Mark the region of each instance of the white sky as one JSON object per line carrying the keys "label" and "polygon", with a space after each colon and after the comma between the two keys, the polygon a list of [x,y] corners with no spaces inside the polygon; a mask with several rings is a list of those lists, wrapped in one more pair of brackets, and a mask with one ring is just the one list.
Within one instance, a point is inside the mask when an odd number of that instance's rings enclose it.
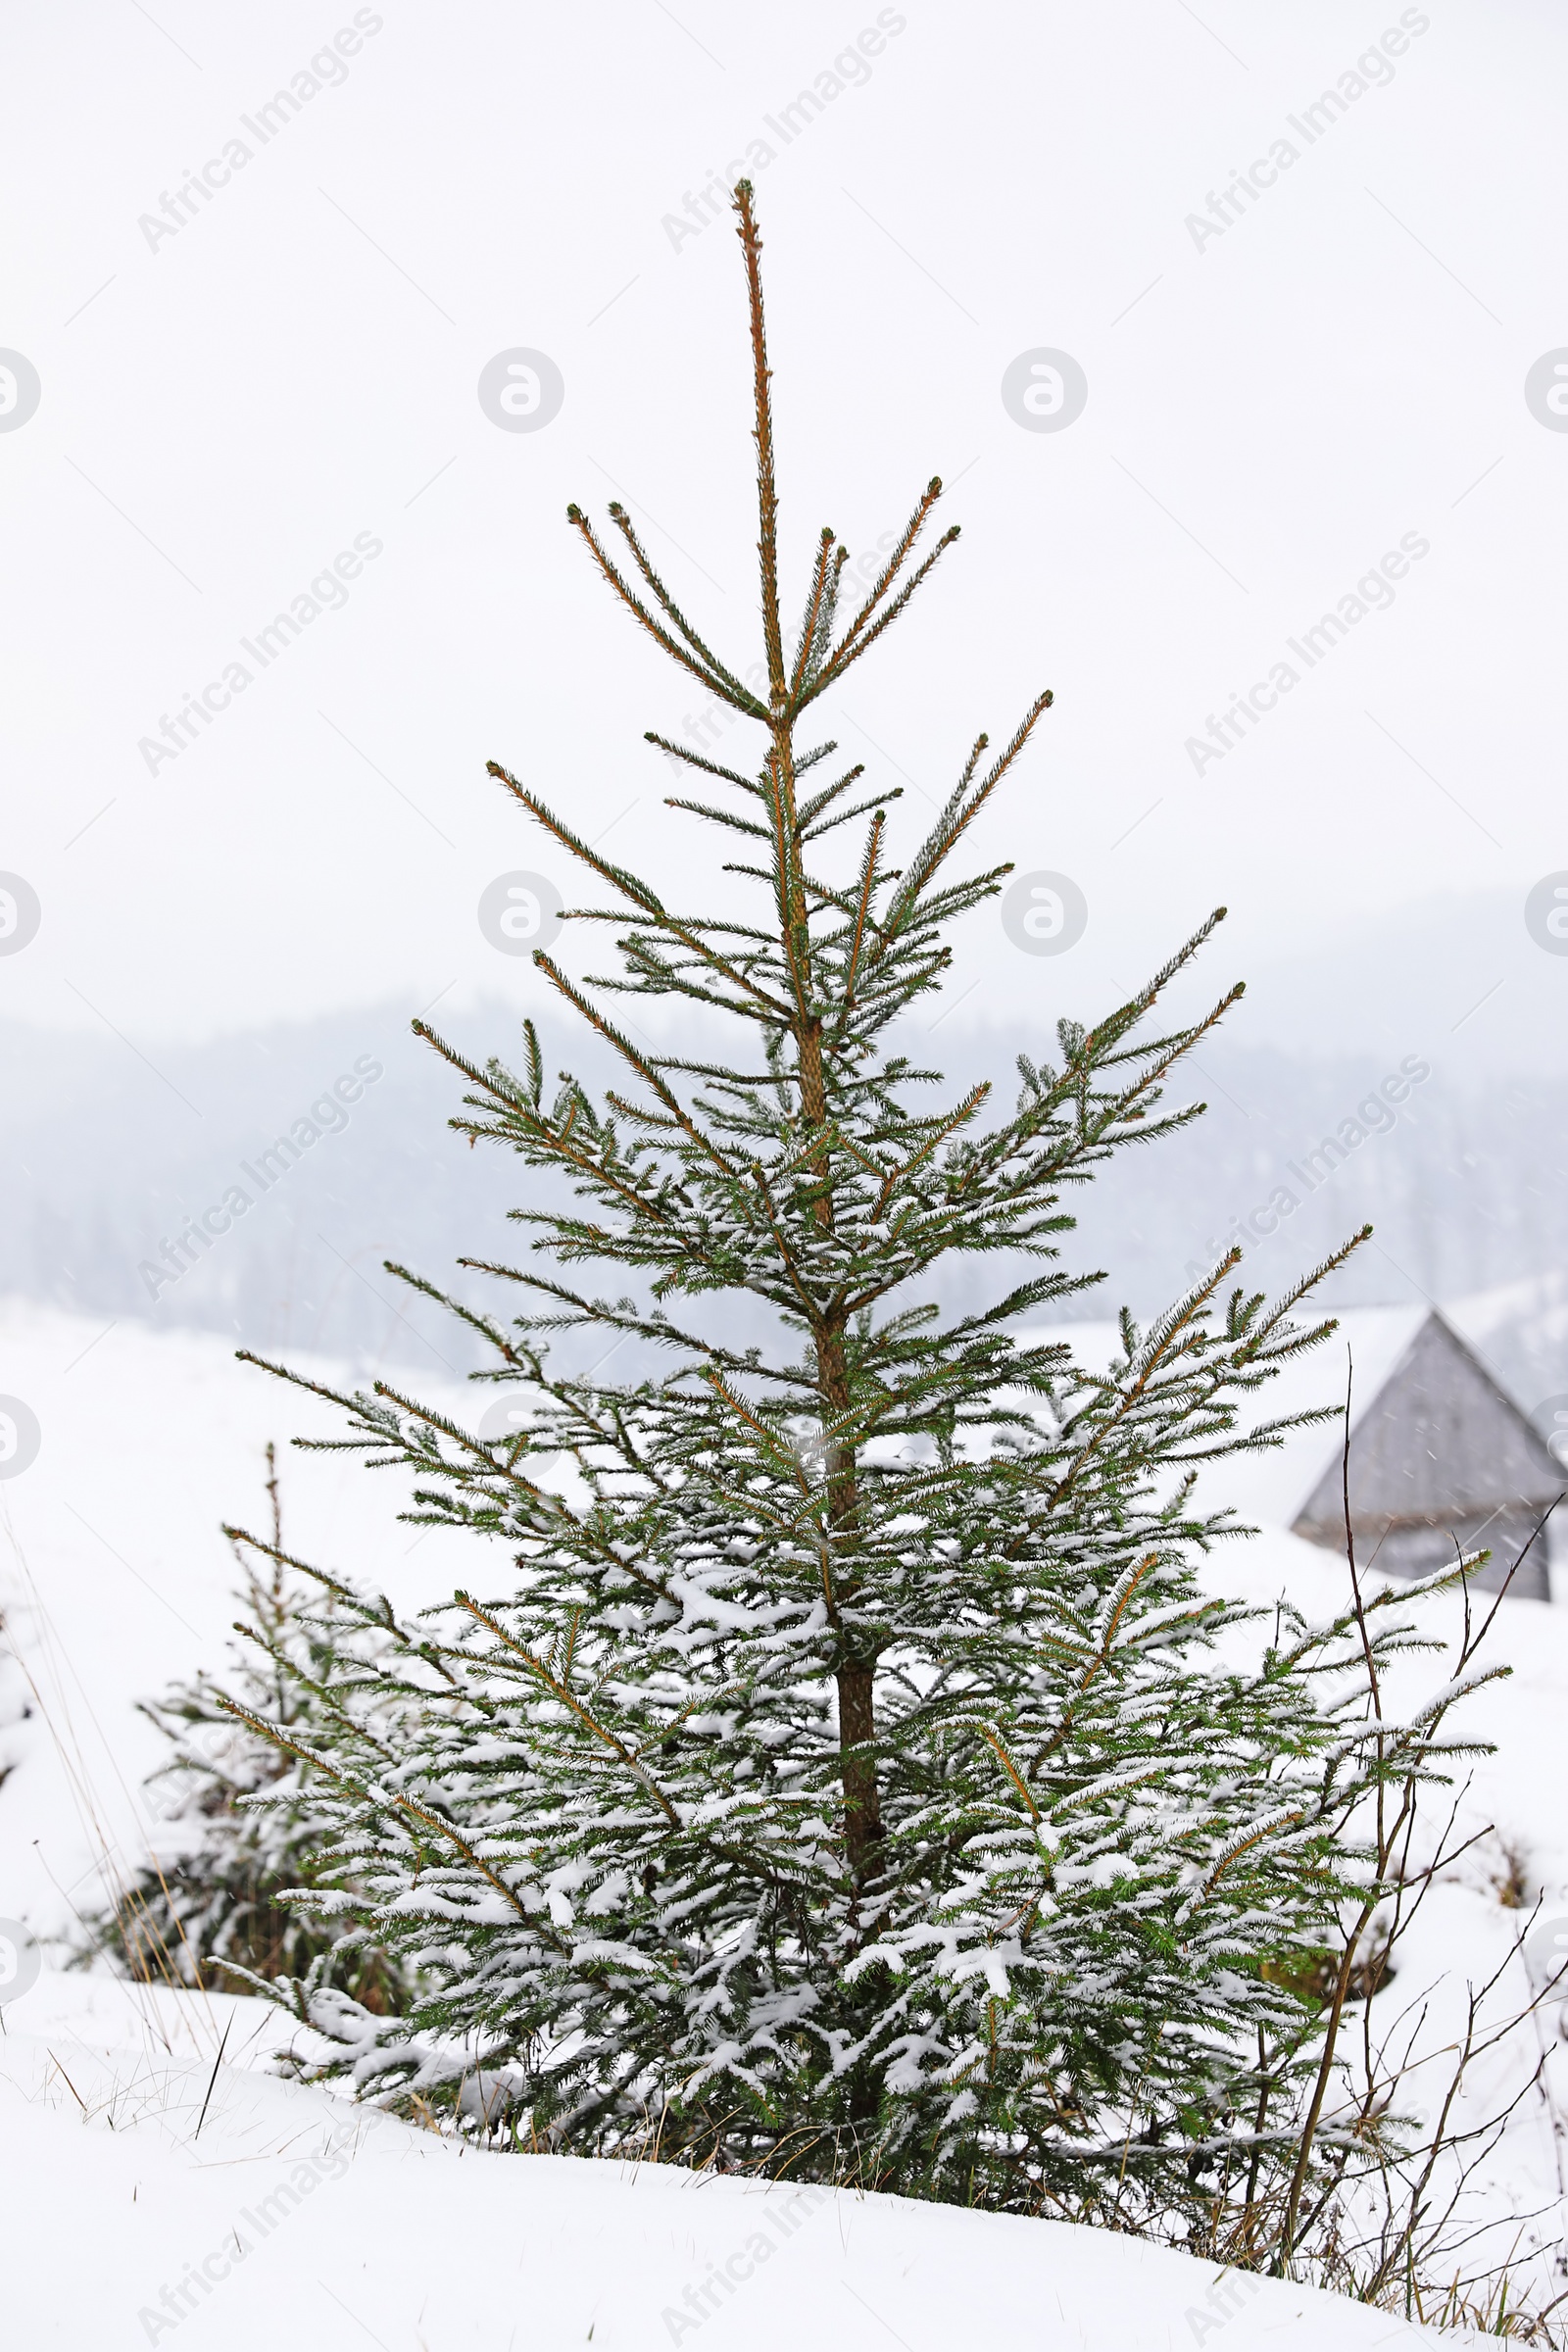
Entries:
{"label": "white sky", "polygon": [[[808,0],[785,11],[630,0],[587,10],[387,3],[346,73],[263,148],[239,126],[355,17],[335,0],[240,10],[88,0],[69,11],[11,12],[0,90],[0,177],[12,229],[0,337],[40,371],[38,414],[0,440],[4,697],[0,866],[27,877],[45,909],[38,938],[0,964],[0,1016],[152,1041],[372,1001],[533,992],[532,971],[486,946],[473,908],[498,871],[563,865],[483,773],[495,756],[664,887],[714,904],[710,843],[662,807],[666,772],[640,730],[679,731],[696,696],[617,613],[562,517],[622,491],[672,585],[734,662],[758,657],[742,268],[727,220],[673,246],[662,222],[838,58],[878,16],[865,0]],[[911,0],[870,71],[759,172],[794,615],[817,524],[870,546],[939,469],[965,536],[887,651],[858,670],[830,718],[847,749],[941,797],[981,725],[1002,739],[1041,684],[1058,699],[980,852],[1072,874],[1092,908],[1074,981],[1135,981],[1218,899],[1235,912],[1217,983],[1282,956],[1311,960],[1339,929],[1444,892],[1488,909],[1520,1004],[1556,1018],[1568,967],[1523,938],[1524,893],[1568,858],[1559,718],[1567,441],[1526,410],[1525,371],[1568,337],[1568,21],[1542,0],[1431,5],[1393,73],[1309,147],[1286,122],[1352,68],[1401,9],[1270,0],[947,7]],[[1408,533],[1431,551],[1240,747],[1196,776],[1184,744]],[[192,746],[150,776],[137,744],[363,532],[384,553]],[[987,910],[960,941],[963,1022],[1055,1002],[1062,968],[1017,955]],[[542,348],[564,374],[563,412],[540,433],[500,432],[477,405],[479,369],[510,345]],[[1088,373],[1088,410],[1062,433],[1026,433],[1003,410],[1002,371],[1032,346],[1065,348]],[[1302,152],[1245,217],[1198,250],[1185,219],[1283,135]],[[151,249],[137,220],[239,132],[253,158],[181,230]]]}

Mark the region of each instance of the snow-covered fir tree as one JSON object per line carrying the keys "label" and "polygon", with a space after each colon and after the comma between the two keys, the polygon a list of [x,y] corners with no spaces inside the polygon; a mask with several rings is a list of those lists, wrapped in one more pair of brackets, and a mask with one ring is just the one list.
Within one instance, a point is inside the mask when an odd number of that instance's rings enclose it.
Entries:
{"label": "snow-covered fir tree", "polygon": [[235,1989],[243,1980],[304,1980],[340,1988],[372,2015],[403,2007],[411,1991],[402,1972],[372,1937],[339,1936],[280,1898],[311,1881],[330,1823],[316,1800],[322,1782],[318,1769],[235,1716],[230,1702],[266,1714],[274,1731],[323,1746],[333,1736],[333,1708],[321,1695],[321,1680],[336,1670],[331,1611],[307,1626],[299,1609],[305,1587],[284,1567],[275,1449],[266,1450],[272,1538],[264,1562],[236,1544],[240,1578],[230,1669],[223,1677],[201,1673],[141,1707],[169,1742],[170,1753],[146,1782],[152,1851],[128,1876],[111,1903],[85,1926],[80,1960],[105,1950],[140,1981]]}
{"label": "snow-covered fir tree", "polygon": [[[515,1214],[533,1241],[521,1264],[462,1261],[522,1306],[488,1309],[403,1274],[478,1335],[515,1414],[507,1436],[483,1436],[387,1383],[340,1401],[370,1463],[414,1470],[413,1521],[469,1531],[476,1559],[468,1589],[417,1620],[319,1570],[333,1739],[319,1746],[276,1706],[225,1704],[314,1771],[313,1803],[328,1824],[299,1900],[372,1934],[424,1987],[407,2018],[380,2022],[338,1997],[304,2004],[357,2082],[584,2152],[657,2139],[661,2150],[1031,2210],[1093,2212],[1102,2197],[1196,2195],[1230,2138],[1252,2166],[1295,2162],[1291,2100],[1312,2054],[1309,2006],[1291,1988],[1367,1868],[1346,1823],[1388,1760],[1347,1717],[1345,1669],[1405,1637],[1380,1603],[1318,1633],[1204,1595],[1197,1571],[1232,1519],[1194,1507],[1195,1465],[1277,1439],[1253,1393],[1320,1332],[1232,1284],[1237,1252],[1099,1368],[1078,1364],[1045,1320],[1084,1284],[1058,1262],[1067,1196],[1123,1147],[1154,1145],[1198,1112],[1166,1104],[1168,1076],[1225,1009],[1171,1023],[1162,1003],[1214,922],[1091,1030],[1063,1021],[1005,1108],[982,1085],[955,1101],[910,1057],[908,1014],[947,983],[952,928],[996,896],[1009,867],[956,873],[956,856],[1019,767],[1052,698],[1041,692],[999,753],[978,737],[933,825],[891,861],[891,786],[866,784],[807,722],[924,589],[957,530],[927,537],[942,487],[933,479],[868,593],[847,602],[845,547],[821,532],[793,644],[781,618],[771,389],[752,192],[735,191],[754,360],[761,657],[716,652],[668,592],[623,507],[606,536],[575,507],[567,517],[622,611],[757,737],[755,769],[647,738],[695,779],[671,807],[735,842],[721,905],[682,878],[642,879],[589,845],[531,786],[493,766],[500,786],[608,898],[567,920],[617,927],[618,969],[582,980],[541,950],[536,969],[624,1066],[618,1090],[548,1078],[529,1024],[517,1072],[427,1036],[468,1085],[458,1128],[537,1172]],[[663,1054],[614,1017],[614,992],[689,1010],[711,1049]],[[551,1340],[583,1332],[641,1350],[631,1375],[559,1370]],[[943,1314],[928,1295],[941,1259],[967,1265],[964,1311]],[[774,1337],[734,1341],[739,1299]]]}

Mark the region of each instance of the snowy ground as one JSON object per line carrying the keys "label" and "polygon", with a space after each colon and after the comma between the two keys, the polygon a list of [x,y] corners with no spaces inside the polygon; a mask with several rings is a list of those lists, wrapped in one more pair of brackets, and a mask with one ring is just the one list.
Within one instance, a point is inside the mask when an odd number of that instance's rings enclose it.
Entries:
{"label": "snowy ground", "polygon": [[[112,1984],[45,1978],[26,1998],[0,2048],[0,2127],[7,2154],[7,2340],[30,2346],[222,2345],[226,2352],[333,2352],[368,2339],[390,2352],[547,2352],[593,2343],[597,2352],[646,2352],[668,2343],[783,2352],[809,2345],[848,2352],[953,2352],[976,2344],[1009,2344],[1053,2352],[1154,2352],[1221,2339],[1224,2352],[1262,2352],[1283,2339],[1306,2352],[1357,2352],[1437,2340],[1381,2314],[1304,2289],[1247,2279],[1107,2233],[813,2189],[769,2188],[664,2168],[482,2155],[254,2071],[270,2020],[261,2003],[147,1994]],[[232,2021],[228,2056],[214,2076],[218,2045]]]}
{"label": "snowy ground", "polygon": [[[1226,2282],[1187,2258],[1097,2233],[838,2194],[790,2196],[667,2170],[481,2156],[265,2073],[274,2015],[258,2003],[158,1992],[50,1970],[0,2008],[0,2145],[5,2149],[8,2339],[22,2345],[288,2344],[299,2352],[369,2339],[391,2352],[572,2345],[887,2346],[933,2352],[992,2339],[1050,2348],[1292,2344],[1353,2347],[1419,2340],[1401,2322],[1277,2283]],[[27,1403],[42,1432],[36,1460],[0,1484],[0,1595],[11,1648],[0,1652],[0,1914],[47,1941],[97,1899],[102,1853],[139,1856],[160,1835],[140,1785],[161,1744],[133,1702],[222,1653],[232,1566],[219,1521],[263,1524],[263,1445],[280,1441],[286,1544],[410,1599],[451,1589],[439,1537],[399,1528],[392,1480],[367,1481],[350,1457],[286,1454],[290,1434],[339,1434],[330,1410],[236,1362],[218,1339],[94,1325],[30,1303],[0,1312],[0,1394]],[[1497,1830],[1438,1891],[1384,2008],[1425,2007],[1425,2047],[1442,2052],[1467,1984],[1505,1965],[1520,1989],[1519,1912],[1499,1904],[1494,1884],[1509,1845],[1549,1916],[1568,1914],[1563,1720],[1568,1709],[1568,1606],[1503,1602],[1495,1649],[1516,1671],[1475,1702],[1475,1728],[1499,1743],[1461,1798],[1465,1826]],[[1225,1557],[1216,1579],[1265,1601],[1286,1591],[1312,1614],[1335,1605],[1344,1567],[1285,1533],[1277,1516],[1298,1473],[1273,1463],[1229,1485],[1264,1533]],[[1546,2096],[1532,2091],[1487,2174],[1488,2210],[1550,2248],[1560,2236],[1562,2137]],[[1482,2096],[1498,2097],[1529,2077],[1541,2054],[1531,2029],[1490,2062]],[[429,1402],[453,1401],[446,1374],[417,1388]]]}

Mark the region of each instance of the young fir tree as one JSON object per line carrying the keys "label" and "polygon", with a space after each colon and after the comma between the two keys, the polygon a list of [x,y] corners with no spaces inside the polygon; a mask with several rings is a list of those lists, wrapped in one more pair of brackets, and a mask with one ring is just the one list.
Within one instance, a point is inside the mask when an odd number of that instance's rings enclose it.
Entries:
{"label": "young fir tree", "polygon": [[152,1858],[136,1870],[108,1910],[87,1922],[81,1963],[107,1949],[140,1981],[234,1989],[237,1981],[310,1979],[315,1984],[339,1986],[372,2015],[406,2006],[411,1988],[383,1949],[362,1936],[339,1938],[282,1898],[312,1878],[330,1826],[314,1800],[321,1779],[317,1768],[237,1719],[226,1702],[236,1700],[290,1736],[319,1746],[332,1739],[332,1708],[321,1698],[321,1675],[337,1665],[330,1617],[315,1629],[303,1618],[300,1588],[282,1563],[279,1494],[274,1450],[267,1451],[272,1540],[262,1569],[236,1544],[240,1644],[225,1680],[201,1673],[141,1708],[169,1741],[172,1753],[147,1782],[157,1822]]}
{"label": "young fir tree", "polygon": [[[1221,1291],[1239,1253],[1145,1331],[1124,1315],[1115,1362],[1085,1370],[1061,1341],[1017,1333],[1083,1285],[1057,1265],[1064,1189],[1198,1114],[1159,1108],[1169,1071],[1220,1015],[1161,1030],[1151,1017],[1213,923],[1093,1030],[1061,1022],[1054,1060],[1026,1058],[1010,1113],[982,1085],[952,1102],[907,1057],[901,1021],[945,982],[954,923],[997,894],[1007,865],[956,878],[953,858],[1020,760],[1052,697],[1041,693],[997,758],[980,736],[928,835],[890,864],[887,788],[862,792],[806,722],[923,588],[956,528],[919,552],[942,486],[932,480],[870,593],[844,614],[845,548],[822,531],[792,648],[780,612],[771,390],[752,189],[736,188],[754,363],[762,659],[756,686],[684,616],[618,504],[618,555],[574,506],[567,516],[618,603],[684,671],[760,733],[755,772],[647,738],[700,775],[707,796],[669,804],[738,840],[720,910],[614,865],[499,765],[498,783],[616,903],[568,919],[618,925],[619,973],[580,982],[541,951],[535,967],[625,1065],[623,1088],[597,1101],[568,1073],[551,1090],[528,1023],[521,1071],[473,1064],[416,1023],[469,1084],[459,1129],[569,1180],[579,1206],[519,1206],[535,1254],[522,1266],[461,1262],[522,1291],[523,1312],[507,1322],[392,1268],[478,1334],[518,1411],[510,1436],[480,1437],[389,1385],[339,1399],[370,1463],[416,1473],[415,1521],[466,1529],[501,1551],[451,1603],[416,1622],[314,1569],[334,1609],[333,1743],[318,1749],[275,1711],[232,1709],[316,1770],[329,1831],[302,1901],[355,1915],[427,1988],[407,2018],[382,2025],[338,2000],[303,2004],[359,2082],[513,2120],[567,2151],[624,2147],[656,2121],[662,2149],[893,2187],[1032,2209],[1192,2194],[1228,2133],[1295,2161],[1288,2095],[1310,2055],[1307,2010],[1286,1983],[1324,1944],[1358,1864],[1344,1824],[1379,1767],[1320,1678],[1363,1652],[1350,1621],[1310,1637],[1282,1612],[1247,1654],[1245,1612],[1200,1592],[1200,1556],[1233,1523],[1193,1506],[1194,1466],[1289,1426],[1238,1427],[1238,1406],[1312,1338],[1256,1297]],[[693,1008],[741,1042],[703,1060],[644,1049],[605,1009],[611,990]],[[623,1380],[552,1368],[551,1333],[638,1342],[652,1370]],[[946,1256],[972,1267],[968,1311],[944,1316],[925,1294]],[[728,1344],[738,1297],[771,1309],[775,1346]],[[977,1276],[1005,1256],[1036,1268],[986,1303]]]}

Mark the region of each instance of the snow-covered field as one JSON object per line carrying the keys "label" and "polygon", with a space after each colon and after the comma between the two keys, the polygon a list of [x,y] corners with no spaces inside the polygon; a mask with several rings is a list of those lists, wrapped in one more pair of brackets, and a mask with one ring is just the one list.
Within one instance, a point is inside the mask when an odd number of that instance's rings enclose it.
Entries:
{"label": "snow-covered field", "polygon": [[[1374,2346],[1418,2340],[1402,2321],[1280,2283],[1227,2280],[1185,2257],[1101,2233],[837,2193],[771,2190],[666,2170],[480,2155],[266,2073],[276,2015],[257,2002],[140,1989],[50,1968],[0,2008],[7,2341],[22,2345],[342,2346],[368,2338],[389,2352],[687,2343],[949,2351],[972,2343],[1105,2347]],[[0,1312],[0,1396],[22,1398],[41,1431],[36,1460],[0,1484],[0,1913],[48,1944],[98,1899],[103,1856],[139,1857],[160,1834],[140,1785],[162,1744],[133,1702],[223,1653],[232,1565],[219,1522],[261,1523],[264,1443],[280,1442],[286,1544],[412,1600],[451,1589],[442,1538],[399,1527],[395,1482],[367,1479],[351,1457],[287,1454],[288,1436],[339,1434],[330,1409],[240,1363],[217,1338],[95,1324],[27,1303]],[[1468,1984],[1502,1969],[1520,1991],[1519,1912],[1497,1900],[1511,1852],[1548,1918],[1568,1913],[1564,1720],[1568,1713],[1568,1606],[1504,1601],[1494,1650],[1515,1672],[1473,1701],[1473,1727],[1498,1743],[1460,1797],[1463,1828],[1495,1830],[1437,1890],[1379,2011],[1424,2006],[1434,2084]],[[1227,1474],[1227,1490],[1264,1532],[1223,1556],[1215,1577],[1263,1601],[1285,1591],[1312,1614],[1337,1602],[1344,1566],[1283,1531],[1301,1466],[1277,1459]],[[1564,2075],[1525,2097],[1486,2174],[1487,2211],[1549,2250],[1561,2240]],[[1487,2062],[1476,2093],[1482,2107],[1527,2082],[1542,2054],[1531,2026]],[[446,1373],[416,1388],[431,1402],[455,1401]],[[1552,2014],[1552,2068],[1565,2064]]]}
{"label": "snow-covered field", "polygon": [[[0,2056],[0,2125],[6,2147],[7,2341],[19,2346],[222,2345],[226,2352],[330,2352],[367,2340],[389,2352],[651,2351],[665,2344],[826,2352],[946,2352],[998,2343],[1056,2352],[1158,2352],[1220,2338],[1225,2352],[1261,2352],[1283,2339],[1306,2352],[1359,2352],[1434,2339],[1384,2315],[1305,2289],[1231,2277],[1188,2258],[1102,2232],[823,2190],[765,2187],[670,2169],[482,2155],[257,2072],[270,2027],[262,2003],[158,1995],[80,1980],[42,1982],[18,2009]],[[217,2050],[232,2020],[228,2052],[214,2081]]]}

